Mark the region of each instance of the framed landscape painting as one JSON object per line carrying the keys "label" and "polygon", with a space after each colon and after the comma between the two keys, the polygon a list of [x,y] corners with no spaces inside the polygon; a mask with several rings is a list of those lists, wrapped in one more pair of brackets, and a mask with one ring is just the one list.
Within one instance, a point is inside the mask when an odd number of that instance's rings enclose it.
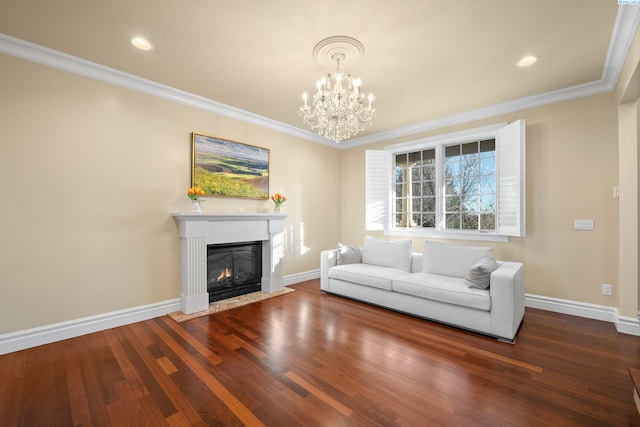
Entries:
{"label": "framed landscape painting", "polygon": [[222,196],[267,199],[269,195],[269,149],[200,134],[193,132],[192,137],[192,186],[200,187],[204,192],[206,196]]}

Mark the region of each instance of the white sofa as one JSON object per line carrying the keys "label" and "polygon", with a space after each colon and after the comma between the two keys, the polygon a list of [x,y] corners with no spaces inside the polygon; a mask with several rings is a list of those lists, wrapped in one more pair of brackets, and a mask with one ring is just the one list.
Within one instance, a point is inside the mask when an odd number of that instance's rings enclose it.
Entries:
{"label": "white sofa", "polygon": [[522,263],[493,261],[491,248],[453,245],[426,241],[424,254],[411,252],[412,240],[393,241],[366,237],[363,247],[339,245],[338,249],[321,251],[321,291],[338,295],[492,336],[509,343],[515,343],[516,335],[524,315],[524,272]]}

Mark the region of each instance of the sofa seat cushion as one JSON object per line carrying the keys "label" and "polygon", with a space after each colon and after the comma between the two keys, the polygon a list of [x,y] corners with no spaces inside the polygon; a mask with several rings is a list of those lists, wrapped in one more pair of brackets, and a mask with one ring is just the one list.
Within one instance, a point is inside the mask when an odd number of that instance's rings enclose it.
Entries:
{"label": "sofa seat cushion", "polygon": [[465,279],[456,277],[425,273],[414,273],[394,278],[392,285],[393,291],[423,298],[487,311],[491,310],[491,300],[489,290],[468,287]]}
{"label": "sofa seat cushion", "polygon": [[362,285],[388,290],[392,290],[392,280],[397,277],[407,275],[407,272],[401,269],[360,263],[355,264],[348,264],[331,267],[328,272],[328,277]]}

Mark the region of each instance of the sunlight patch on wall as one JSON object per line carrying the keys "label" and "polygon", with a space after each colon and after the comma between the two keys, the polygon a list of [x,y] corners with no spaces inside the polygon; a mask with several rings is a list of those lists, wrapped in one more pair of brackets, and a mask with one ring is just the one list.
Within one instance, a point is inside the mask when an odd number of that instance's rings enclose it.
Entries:
{"label": "sunlight patch on wall", "polygon": [[277,271],[285,252],[284,247],[284,233],[278,233],[273,236],[271,264],[270,268],[272,273]]}
{"label": "sunlight patch on wall", "polygon": [[300,223],[299,227],[296,227],[293,225],[290,226],[286,237],[287,245],[285,252],[289,255],[304,255],[312,250],[310,247],[306,246],[305,240],[307,236],[306,232],[306,228],[304,223]]}
{"label": "sunlight patch on wall", "polygon": [[305,223],[301,223],[300,226],[300,237],[299,235],[300,243],[300,255],[303,255],[310,251],[310,248],[306,247],[305,243],[306,231],[304,224]]}

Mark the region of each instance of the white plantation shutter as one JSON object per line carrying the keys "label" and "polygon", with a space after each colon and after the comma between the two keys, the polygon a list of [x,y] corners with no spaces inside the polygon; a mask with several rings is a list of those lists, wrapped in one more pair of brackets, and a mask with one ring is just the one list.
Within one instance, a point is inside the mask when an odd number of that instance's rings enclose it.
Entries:
{"label": "white plantation shutter", "polygon": [[[506,236],[522,237],[526,236],[525,151],[525,120],[519,120],[507,125],[499,124],[467,131],[462,135],[456,134],[444,135],[423,140],[388,147],[384,150],[366,150],[366,182],[365,186],[366,210],[366,230],[387,230],[391,227],[394,232],[408,233],[423,236],[427,233],[434,236],[443,237],[455,235],[459,238],[467,237],[472,240],[479,235],[484,241],[489,233],[480,233],[476,231],[457,230],[453,233],[445,229],[443,222],[444,199],[443,188],[443,176],[444,170],[443,151],[447,145],[496,138],[496,177],[497,189],[496,228],[495,235],[502,239]],[[394,154],[436,148],[437,170],[437,187],[441,188],[436,199],[437,229],[426,230],[419,227],[395,227],[392,218],[392,197],[394,185],[394,169],[393,162]]]}
{"label": "white plantation shutter", "polygon": [[383,230],[387,228],[390,199],[389,200],[390,192],[391,166],[392,155],[389,151],[375,150],[366,150],[366,208],[366,230]]}
{"label": "white plantation shutter", "polygon": [[498,192],[497,215],[497,234],[501,235],[522,237],[526,235],[525,224],[526,197],[525,192],[525,120],[518,120],[498,130],[496,140]]}

